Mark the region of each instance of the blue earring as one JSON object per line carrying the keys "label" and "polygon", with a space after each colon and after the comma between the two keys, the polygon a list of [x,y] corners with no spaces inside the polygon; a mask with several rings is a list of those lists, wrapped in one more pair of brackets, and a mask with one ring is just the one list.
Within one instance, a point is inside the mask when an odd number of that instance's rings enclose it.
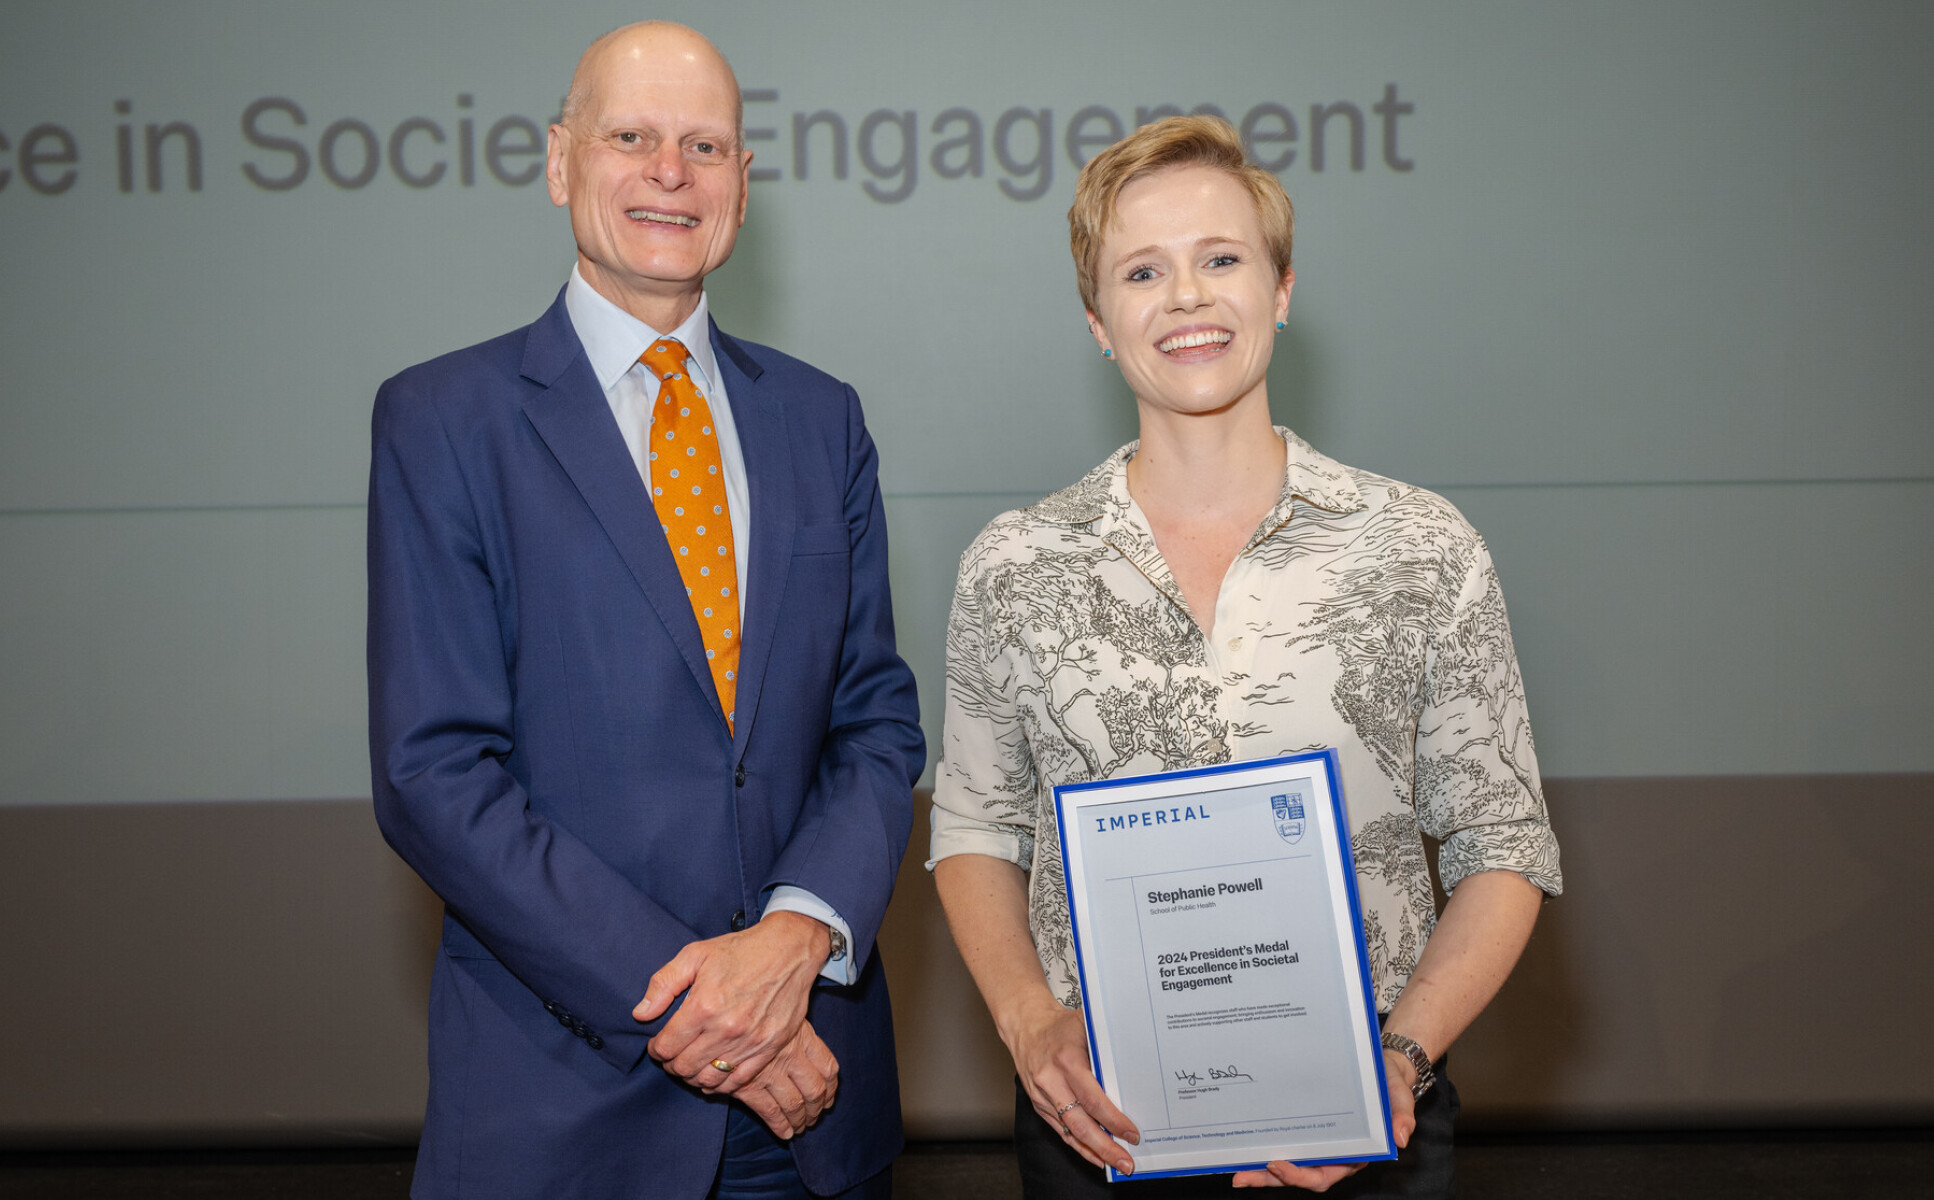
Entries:
{"label": "blue earring", "polygon": [[1102,351],[1104,358],[1112,359],[1112,350],[1104,348]]}
{"label": "blue earring", "polygon": [[1278,332],[1284,331],[1286,328],[1286,321],[1278,321],[1275,327]]}

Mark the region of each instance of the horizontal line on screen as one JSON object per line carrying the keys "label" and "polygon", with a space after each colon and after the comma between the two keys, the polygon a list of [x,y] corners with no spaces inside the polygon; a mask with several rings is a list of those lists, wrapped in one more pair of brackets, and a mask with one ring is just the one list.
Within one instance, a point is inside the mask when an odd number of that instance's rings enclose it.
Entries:
{"label": "horizontal line on screen", "polygon": [[[1496,490],[1575,490],[1621,488],[1763,487],[1776,486],[1919,485],[1934,484],[1934,476],[1891,476],[1885,477],[1755,478],[1696,480],[1531,481],[1515,482],[1429,482],[1419,485],[1433,491]],[[1047,493],[1007,490],[963,491],[885,492],[886,499],[958,499],[1011,496],[1039,496]]]}
{"label": "horizontal line on screen", "polygon": [[[1884,477],[1762,478],[1679,480],[1547,481],[1509,482],[1432,482],[1421,485],[1433,491],[1645,489],[1803,486],[1893,486],[1934,484],[1934,476],[1890,476]],[[296,512],[363,511],[368,506],[361,502],[297,504],[218,504],[194,505],[37,507],[0,508],[0,518]],[[883,494],[889,500],[988,499],[1006,497],[1038,498],[1047,494],[1041,490],[986,490],[920,491],[890,491]]]}
{"label": "horizontal line on screen", "polygon": [[1922,485],[1934,483],[1934,476],[1889,476],[1883,477],[1757,478],[1698,480],[1635,480],[1548,482],[1449,482],[1424,484],[1430,490],[1577,490],[1594,489],[1742,487],[1888,485]]}
{"label": "horizontal line on screen", "polygon": [[0,509],[0,518],[126,515],[150,515],[351,511],[362,511],[368,507],[362,502],[283,504],[238,503],[234,504],[99,506]]}

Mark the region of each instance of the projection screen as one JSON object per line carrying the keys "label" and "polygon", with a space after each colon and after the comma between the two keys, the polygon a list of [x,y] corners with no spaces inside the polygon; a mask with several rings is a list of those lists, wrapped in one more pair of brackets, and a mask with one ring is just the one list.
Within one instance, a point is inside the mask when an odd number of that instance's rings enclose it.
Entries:
{"label": "projection screen", "polygon": [[[1079,163],[1138,122],[1177,110],[1227,115],[1298,204],[1297,290],[1269,381],[1278,418],[1342,461],[1441,490],[1486,533],[1505,581],[1546,776],[1923,772],[1934,768],[1923,694],[1934,561],[1929,267],[1927,10],[1889,5],[1401,3],[1056,4],[665,3],[650,12],[698,25],[733,59],[745,91],[756,182],[739,251],[710,286],[714,313],[734,333],[793,352],[857,385],[882,454],[900,632],[935,737],[945,610],[960,550],[987,518],[1068,483],[1135,432],[1132,397],[1085,336],[1063,219]],[[363,687],[363,511],[370,397],[393,371],[534,319],[570,269],[569,227],[544,195],[541,146],[578,51],[596,34],[646,13],[629,5],[12,2],[0,41],[0,395],[0,606],[0,745],[7,805],[367,796]]]}

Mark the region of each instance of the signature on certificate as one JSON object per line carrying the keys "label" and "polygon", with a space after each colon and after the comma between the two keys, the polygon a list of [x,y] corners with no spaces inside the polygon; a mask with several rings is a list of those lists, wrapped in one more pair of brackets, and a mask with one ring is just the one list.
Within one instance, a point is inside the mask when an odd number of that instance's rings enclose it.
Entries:
{"label": "signature on certificate", "polygon": [[[1213,1082],[1254,1082],[1253,1076],[1243,1071],[1237,1065],[1231,1064],[1226,1066],[1214,1066],[1206,1068],[1206,1078]],[[1191,1069],[1181,1069],[1174,1072],[1175,1077],[1178,1082],[1190,1087],[1199,1086],[1204,1082],[1204,1074]]]}

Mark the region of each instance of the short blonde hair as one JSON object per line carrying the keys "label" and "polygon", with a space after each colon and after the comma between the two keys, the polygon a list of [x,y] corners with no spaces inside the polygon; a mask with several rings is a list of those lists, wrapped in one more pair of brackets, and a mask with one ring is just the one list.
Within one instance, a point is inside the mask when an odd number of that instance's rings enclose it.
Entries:
{"label": "short blonde hair", "polygon": [[1081,171],[1068,217],[1079,291],[1085,311],[1095,311],[1099,260],[1104,233],[1115,220],[1120,194],[1130,183],[1158,171],[1185,166],[1204,166],[1228,172],[1246,187],[1253,200],[1265,242],[1278,279],[1291,268],[1294,216],[1291,202],[1276,175],[1248,161],[1235,129],[1219,117],[1180,116],[1167,118],[1142,127],[1097,155]]}

